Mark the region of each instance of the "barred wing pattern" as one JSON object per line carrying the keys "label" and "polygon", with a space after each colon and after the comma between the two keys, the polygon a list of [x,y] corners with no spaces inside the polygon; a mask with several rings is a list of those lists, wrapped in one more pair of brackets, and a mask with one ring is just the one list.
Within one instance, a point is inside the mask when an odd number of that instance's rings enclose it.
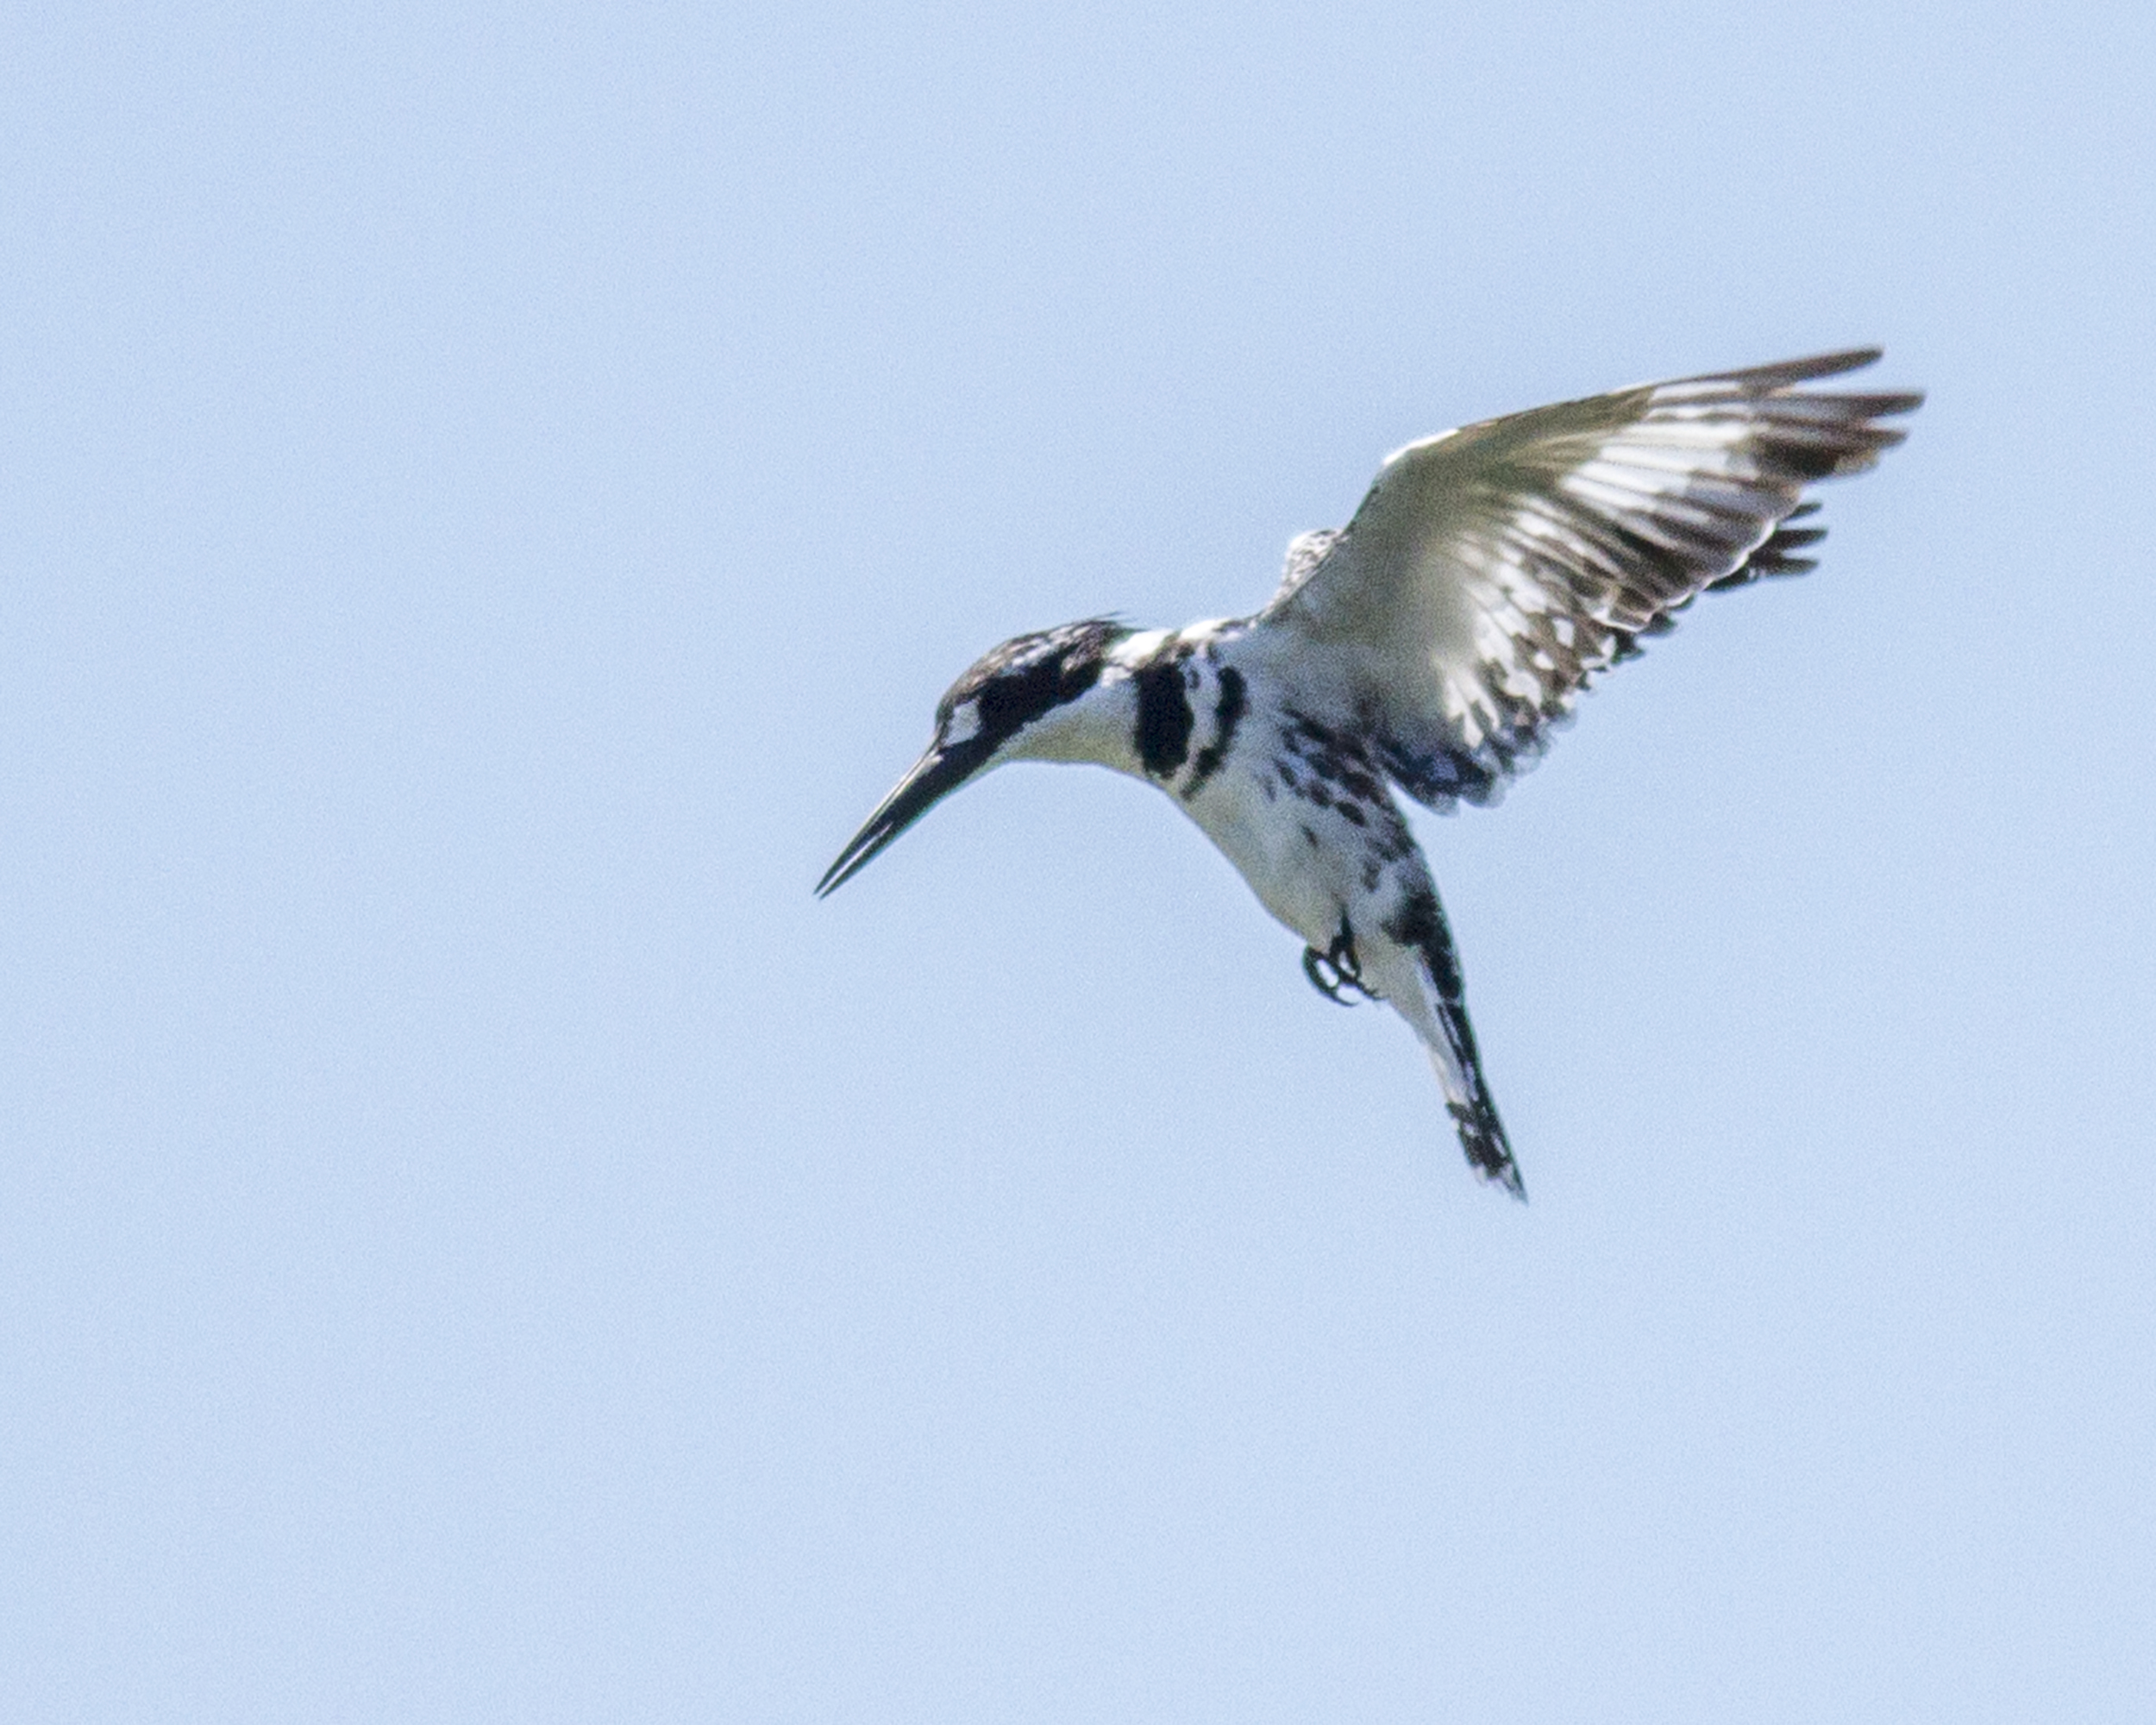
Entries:
{"label": "barred wing pattern", "polygon": [[1807,484],[1863,471],[1905,434],[1878,421],[1916,408],[1921,394],[1802,392],[1796,386],[1871,364],[1880,350],[1864,349],[1633,388],[1489,420],[1413,443],[1388,457],[1347,529],[1297,540],[1281,588],[1257,622],[1294,637],[1298,652],[1338,667],[1340,711],[1369,725],[1384,768],[1412,795],[1433,807],[1486,801],[1546,745],[1549,731],[1595,674],[1637,652],[1637,637],[1663,632],[1700,592],[1813,567],[1801,554],[1823,530],[1798,524],[1817,507],[1802,499]]}

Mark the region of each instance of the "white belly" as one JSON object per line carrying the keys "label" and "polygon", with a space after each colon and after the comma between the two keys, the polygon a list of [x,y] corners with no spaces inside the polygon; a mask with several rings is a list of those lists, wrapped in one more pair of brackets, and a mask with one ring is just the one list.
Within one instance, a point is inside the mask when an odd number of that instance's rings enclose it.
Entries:
{"label": "white belly", "polygon": [[1326,951],[1341,929],[1343,916],[1370,895],[1361,888],[1362,862],[1368,847],[1368,831],[1358,831],[1338,812],[1288,795],[1263,772],[1232,761],[1184,808],[1244,876],[1269,913],[1309,945]]}

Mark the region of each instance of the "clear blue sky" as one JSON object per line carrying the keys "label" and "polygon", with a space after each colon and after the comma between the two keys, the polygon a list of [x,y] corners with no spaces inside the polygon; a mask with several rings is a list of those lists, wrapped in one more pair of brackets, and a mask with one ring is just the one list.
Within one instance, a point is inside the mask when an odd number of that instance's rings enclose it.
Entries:
{"label": "clear blue sky", "polygon": [[[2146,5],[1161,8],[1110,3],[1050,13],[738,5],[43,8],[0,26],[0,1713],[15,1721],[2130,1721],[2156,1706],[2156,743],[2153,739],[2156,39]],[[1383,451],[1451,423],[1628,382],[1875,340],[1931,401],[1879,474],[1832,492],[1818,574],[1714,600],[1603,687],[1503,808],[1424,823],[1532,1207],[1475,1186],[1406,1031],[1321,1002],[1240,881],[1155,793],[1100,772],[1017,768],[968,790],[827,905],[810,886],[918,745],[949,679],[1003,636],[1105,610],[1168,624],[1260,603],[1292,532],[1344,519]]]}

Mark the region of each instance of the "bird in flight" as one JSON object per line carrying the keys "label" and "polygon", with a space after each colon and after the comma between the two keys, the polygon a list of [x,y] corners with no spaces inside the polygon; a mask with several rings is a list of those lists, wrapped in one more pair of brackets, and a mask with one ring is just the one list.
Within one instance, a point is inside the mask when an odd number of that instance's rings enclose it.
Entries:
{"label": "bird in flight", "polygon": [[984,770],[1018,759],[1095,762],[1158,786],[1188,814],[1242,875],[1268,911],[1305,943],[1302,966],[1312,984],[1334,1001],[1383,1000],[1427,1048],[1467,1159],[1480,1177],[1525,1198],[1520,1170],[1483,1076],[1453,940],[1426,861],[1394,794],[1439,811],[1489,801],[1539,756],[1583,687],[1671,624],[1698,594],[1813,568],[1812,482],[1863,472],[1906,434],[1883,421],[1916,409],[1921,394],[1801,388],[1872,363],[1871,348],[1644,386],[1484,421],[1411,443],[1386,460],[1348,525],[1294,538],[1277,593],[1256,615],[1143,631],[1100,618],[1018,637],[989,651],[948,690],[936,709],[934,741],[840,854],[817,888],[820,897],[848,881],[939,800]]}

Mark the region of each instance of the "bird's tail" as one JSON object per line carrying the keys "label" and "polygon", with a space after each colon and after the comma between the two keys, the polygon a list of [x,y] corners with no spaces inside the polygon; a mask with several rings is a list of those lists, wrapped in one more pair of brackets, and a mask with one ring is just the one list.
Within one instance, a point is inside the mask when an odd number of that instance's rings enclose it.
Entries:
{"label": "bird's tail", "polygon": [[1501,1187],[1524,1203],[1526,1197],[1524,1183],[1501,1120],[1482,1081],[1470,1026],[1463,1012],[1444,1019],[1449,1039],[1456,1026],[1459,1037],[1448,1050],[1431,1049],[1432,1061],[1447,1093],[1447,1108],[1456,1126],[1465,1156],[1479,1177]]}
{"label": "bird's tail", "polygon": [[1428,1047],[1465,1156],[1478,1176],[1526,1201],[1525,1185],[1482,1073],[1473,1029],[1465,1007],[1463,979],[1454,944],[1440,903],[1433,889],[1412,894],[1398,919],[1386,931],[1417,955],[1426,1013],[1406,1014]]}

